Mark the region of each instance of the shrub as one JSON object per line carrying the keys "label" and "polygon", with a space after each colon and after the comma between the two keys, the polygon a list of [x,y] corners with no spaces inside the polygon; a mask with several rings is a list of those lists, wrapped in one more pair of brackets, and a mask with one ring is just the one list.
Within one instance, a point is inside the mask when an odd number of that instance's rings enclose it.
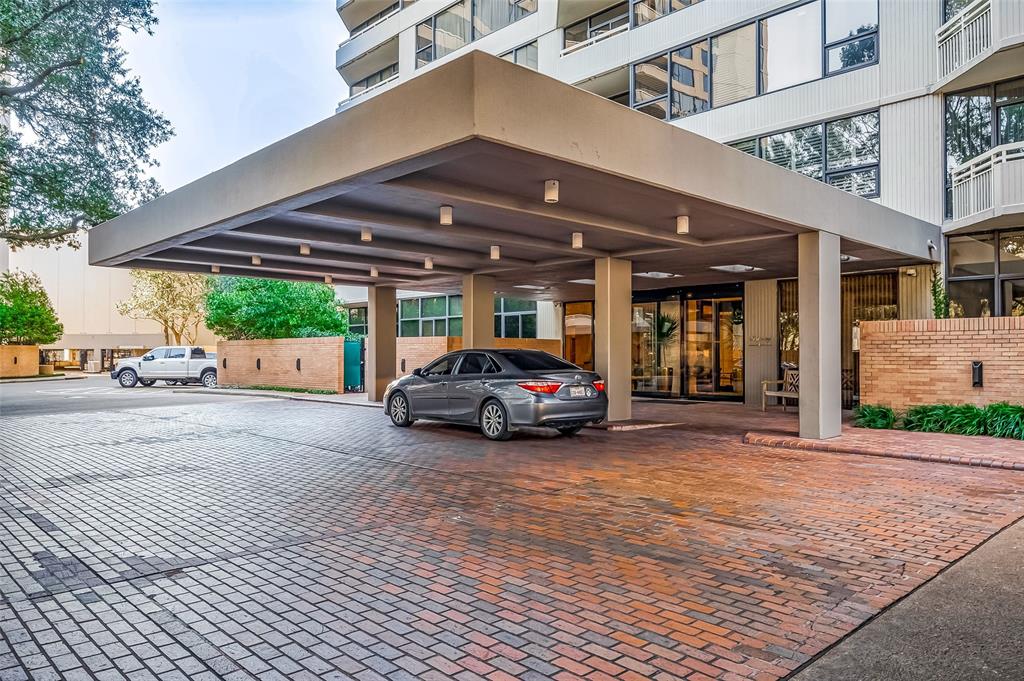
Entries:
{"label": "shrub", "polygon": [[896,419],[896,412],[890,407],[879,405],[870,405],[865,404],[857,406],[854,412],[854,424],[856,427],[877,429],[891,429],[895,427]]}
{"label": "shrub", "polygon": [[1010,438],[1024,440],[1024,405],[1013,405],[1003,402],[990,404],[984,409],[985,429],[988,434],[997,437]]}
{"label": "shrub", "polygon": [[47,293],[37,275],[19,272],[0,273],[0,344],[42,345],[56,342],[63,334],[63,327],[57,317]]}
{"label": "shrub", "polygon": [[920,405],[909,408],[905,414],[902,423],[905,430],[921,432],[943,432],[947,422],[949,405]]}
{"label": "shrub", "polygon": [[962,405],[944,405],[945,426],[942,432],[966,435],[986,435],[986,421],[985,410],[972,404],[964,404]]}

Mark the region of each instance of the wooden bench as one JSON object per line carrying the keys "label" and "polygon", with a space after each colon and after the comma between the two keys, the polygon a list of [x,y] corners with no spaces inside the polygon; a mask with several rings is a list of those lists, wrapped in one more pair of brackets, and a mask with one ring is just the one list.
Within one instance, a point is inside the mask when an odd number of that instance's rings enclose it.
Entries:
{"label": "wooden bench", "polygon": [[[783,407],[783,411],[786,411],[787,400],[799,400],[799,371],[796,369],[785,369],[783,380],[762,380],[762,411],[766,411],[767,403],[767,398],[772,397],[778,398]],[[783,389],[770,390],[769,386],[776,385],[781,385]]]}

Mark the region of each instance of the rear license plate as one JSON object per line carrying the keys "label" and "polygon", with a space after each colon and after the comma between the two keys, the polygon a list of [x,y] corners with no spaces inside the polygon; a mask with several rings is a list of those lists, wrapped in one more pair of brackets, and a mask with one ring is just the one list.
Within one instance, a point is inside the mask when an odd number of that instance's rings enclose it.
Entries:
{"label": "rear license plate", "polygon": [[569,396],[575,398],[586,397],[587,395],[585,386],[570,386],[569,391]]}

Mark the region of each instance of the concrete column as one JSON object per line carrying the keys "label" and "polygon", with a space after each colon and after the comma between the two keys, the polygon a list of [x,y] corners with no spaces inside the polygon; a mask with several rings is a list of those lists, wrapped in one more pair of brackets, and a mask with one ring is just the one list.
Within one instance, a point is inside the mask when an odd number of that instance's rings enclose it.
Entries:
{"label": "concrete column", "polygon": [[366,368],[365,385],[369,401],[378,401],[382,399],[386,387],[396,376],[396,326],[397,322],[396,303],[396,288],[388,286],[369,286],[368,291],[368,325],[366,343]]}
{"label": "concrete column", "polygon": [[631,333],[632,280],[631,261],[613,258],[597,258],[595,264],[595,369],[605,380],[609,404],[608,421],[627,420],[631,418],[631,353],[630,349]]}
{"label": "concrete column", "polygon": [[470,274],[463,277],[463,348],[494,348],[494,292],[495,282],[492,276]]}
{"label": "concrete column", "polygon": [[799,356],[800,385],[799,390],[799,435],[806,438],[825,439],[838,436],[841,432],[841,350],[840,327],[840,240],[838,236],[823,232],[801,233],[798,238]]}

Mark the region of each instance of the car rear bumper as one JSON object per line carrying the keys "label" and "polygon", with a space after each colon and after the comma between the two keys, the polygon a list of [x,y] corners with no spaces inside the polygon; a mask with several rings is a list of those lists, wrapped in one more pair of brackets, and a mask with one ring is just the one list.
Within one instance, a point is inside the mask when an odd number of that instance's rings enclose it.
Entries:
{"label": "car rear bumper", "polygon": [[513,425],[520,426],[569,426],[600,422],[607,418],[607,399],[603,394],[596,398],[576,400],[562,400],[551,397],[538,398],[509,405],[510,420]]}

